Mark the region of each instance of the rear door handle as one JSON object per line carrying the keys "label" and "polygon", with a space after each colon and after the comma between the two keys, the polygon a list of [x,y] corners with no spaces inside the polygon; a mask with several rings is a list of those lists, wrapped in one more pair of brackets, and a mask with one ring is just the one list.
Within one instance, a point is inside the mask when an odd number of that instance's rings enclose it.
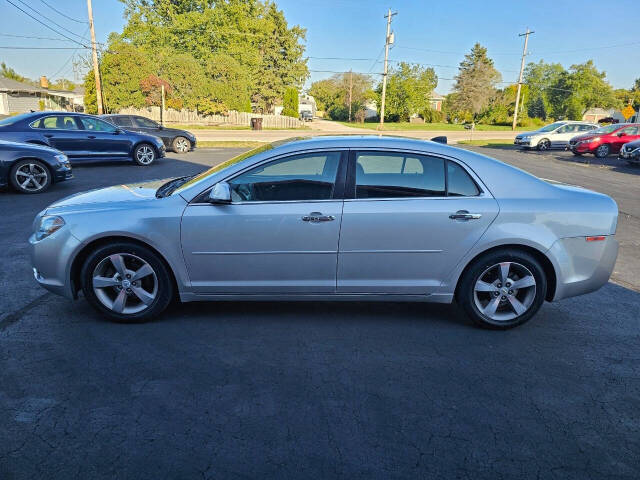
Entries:
{"label": "rear door handle", "polygon": [[331,215],[324,215],[320,212],[312,212],[308,215],[306,215],[302,217],[302,221],[314,223],[324,222],[331,221],[335,220],[335,217]]}
{"label": "rear door handle", "polygon": [[466,210],[460,210],[453,214],[449,215],[449,218],[455,220],[470,220],[479,219],[483,216],[482,215],[478,213],[470,213]]}
{"label": "rear door handle", "polygon": [[88,134],[88,138],[91,139],[95,139],[96,137],[97,136],[89,135]]}
{"label": "rear door handle", "polygon": [[51,134],[44,134],[44,136],[48,138],[51,138],[55,135]]}

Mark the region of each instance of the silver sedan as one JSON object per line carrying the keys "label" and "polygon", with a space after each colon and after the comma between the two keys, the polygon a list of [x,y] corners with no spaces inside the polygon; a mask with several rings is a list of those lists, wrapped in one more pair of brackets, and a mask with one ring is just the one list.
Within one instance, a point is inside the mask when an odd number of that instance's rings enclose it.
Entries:
{"label": "silver sedan", "polygon": [[41,286],[72,299],[80,292],[96,309],[115,321],[136,322],[155,318],[176,295],[183,302],[206,300],[357,300],[457,302],[478,325],[506,329],[527,322],[545,302],[595,291],[608,281],[617,257],[617,206],[610,197],[580,188],[547,182],[491,158],[438,143],[390,137],[350,136],[307,139],[261,147],[192,177],[111,187],[78,194],[50,205],[36,217],[30,242],[34,276]]}

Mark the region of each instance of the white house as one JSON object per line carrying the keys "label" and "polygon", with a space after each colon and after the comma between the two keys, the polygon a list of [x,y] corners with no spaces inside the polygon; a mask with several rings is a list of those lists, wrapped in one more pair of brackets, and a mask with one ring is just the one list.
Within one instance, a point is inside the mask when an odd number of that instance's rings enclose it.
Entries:
{"label": "white house", "polygon": [[5,115],[32,111],[49,110],[84,111],[84,88],[79,87],[72,91],[53,90],[30,84],[17,81],[6,77],[0,76],[0,115]]}

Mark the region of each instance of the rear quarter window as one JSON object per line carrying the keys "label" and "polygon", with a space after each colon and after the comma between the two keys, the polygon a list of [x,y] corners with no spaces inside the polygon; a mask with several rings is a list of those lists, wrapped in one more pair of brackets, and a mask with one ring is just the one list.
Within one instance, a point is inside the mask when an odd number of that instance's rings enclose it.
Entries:
{"label": "rear quarter window", "polygon": [[470,176],[461,166],[454,162],[447,161],[448,196],[476,196],[480,194],[480,190],[473,179]]}

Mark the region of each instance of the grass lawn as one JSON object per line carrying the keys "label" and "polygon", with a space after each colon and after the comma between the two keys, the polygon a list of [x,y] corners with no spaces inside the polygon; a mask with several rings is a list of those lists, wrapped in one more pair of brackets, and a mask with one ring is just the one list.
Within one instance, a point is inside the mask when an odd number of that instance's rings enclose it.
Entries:
{"label": "grass lawn", "polygon": [[245,148],[250,149],[265,145],[265,142],[249,141],[200,141],[196,144],[198,148]]}
{"label": "grass lawn", "polygon": [[480,139],[476,140],[464,140],[456,142],[459,144],[478,146],[485,146],[502,147],[509,146],[514,147],[513,140],[505,139]]}
{"label": "grass lawn", "polygon": [[[462,124],[451,124],[442,122],[436,123],[413,124],[408,122],[388,122],[384,124],[384,131],[403,130],[427,130],[450,131],[464,131],[465,129]],[[483,125],[477,124],[474,131],[511,131],[511,126],[495,125]],[[352,122],[354,123],[344,122],[338,122],[350,127],[376,130],[379,123],[368,122],[362,123]],[[516,129],[522,131],[531,130],[531,127],[519,127]]]}
{"label": "grass lawn", "polygon": [[[187,124],[166,124],[165,126],[168,128],[174,128],[186,130],[188,131],[193,130],[251,130],[251,127],[247,126],[235,125],[224,126],[226,125],[209,125]],[[263,130],[302,130],[309,129],[309,127],[305,126],[298,128],[294,129],[280,128],[270,128],[264,127]]]}

